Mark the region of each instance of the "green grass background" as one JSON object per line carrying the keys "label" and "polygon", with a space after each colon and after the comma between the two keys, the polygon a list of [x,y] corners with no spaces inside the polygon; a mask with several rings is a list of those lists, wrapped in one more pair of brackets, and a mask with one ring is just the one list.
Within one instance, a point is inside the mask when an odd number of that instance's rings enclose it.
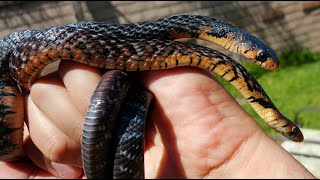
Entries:
{"label": "green grass background", "polygon": [[[295,115],[303,108],[307,106],[318,107],[319,111],[302,111],[297,118],[299,124],[301,124],[303,128],[320,129],[320,57],[320,53],[310,51],[306,49],[297,49],[279,53],[279,57],[281,64],[280,69],[273,71],[267,71],[252,63],[245,62],[242,64],[257,80],[283,115],[293,121],[295,120]],[[263,121],[255,112],[248,103],[243,103],[242,106],[257,122],[269,135],[275,135],[276,133],[269,127]],[[228,83],[223,80],[219,77],[218,79],[235,98],[240,99],[244,97],[237,91]]]}

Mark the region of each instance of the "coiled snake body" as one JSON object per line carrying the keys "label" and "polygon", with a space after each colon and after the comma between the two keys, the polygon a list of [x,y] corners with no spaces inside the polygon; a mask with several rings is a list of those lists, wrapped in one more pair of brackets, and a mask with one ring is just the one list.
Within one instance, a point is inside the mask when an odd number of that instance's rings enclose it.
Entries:
{"label": "coiled snake body", "polygon": [[[81,22],[60,26],[53,27],[43,30],[25,30],[12,33],[0,41],[0,92],[0,158],[3,162],[17,159],[22,152],[23,114],[23,104],[22,93],[28,93],[31,86],[46,65],[57,60],[73,60],[100,68],[114,70],[108,72],[104,75],[95,92],[89,105],[84,126],[82,142],[83,161],[85,172],[88,178],[101,177],[143,177],[143,130],[142,123],[146,115],[149,104],[152,98],[151,94],[135,86],[130,87],[130,82],[125,71],[134,71],[155,70],[185,66],[193,66],[201,68],[218,75],[229,82],[248,100],[250,104],[265,122],[282,135],[294,141],[303,141],[303,136],[298,127],[279,112],[270,99],[252,75],[235,60],[215,50],[197,45],[173,41],[179,38],[197,38],[217,44],[250,60],[264,68],[271,70],[277,69],[280,63],[274,51],[258,38],[237,27],[210,17],[194,15],[179,15],[151,21],[127,24],[108,24],[100,22]],[[134,158],[130,165],[119,157],[121,153],[125,156],[126,144],[131,151],[130,158]],[[123,126],[119,132],[104,134],[106,129],[115,130],[115,121],[121,121],[119,126]],[[126,128],[141,131],[133,134],[124,132]],[[106,154],[117,154],[110,161]],[[110,146],[114,146],[113,150],[106,149]],[[111,139],[116,133],[116,140]],[[130,170],[131,174],[122,169]],[[107,111],[102,110],[106,105]],[[128,141],[134,140],[137,144]],[[119,110],[120,105],[124,110]],[[137,168],[132,170],[132,166]]]}

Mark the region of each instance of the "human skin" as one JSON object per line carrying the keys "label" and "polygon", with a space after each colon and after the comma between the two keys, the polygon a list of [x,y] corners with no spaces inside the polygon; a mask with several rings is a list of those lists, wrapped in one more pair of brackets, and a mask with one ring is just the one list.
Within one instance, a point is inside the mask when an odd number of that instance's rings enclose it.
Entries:
{"label": "human skin", "polygon": [[[145,178],[298,178],[316,178],[278,144],[268,136],[219,83],[202,70],[191,67],[135,73],[141,84],[156,96],[147,120],[145,143]],[[84,178],[83,171],[81,167],[81,153],[80,146],[83,120],[91,96],[99,81],[102,74],[98,69],[78,63],[65,61],[60,63],[58,72],[48,75],[37,80],[32,87],[30,95],[26,97],[26,124],[30,133],[25,135],[24,147],[27,160],[0,164],[0,178]]]}

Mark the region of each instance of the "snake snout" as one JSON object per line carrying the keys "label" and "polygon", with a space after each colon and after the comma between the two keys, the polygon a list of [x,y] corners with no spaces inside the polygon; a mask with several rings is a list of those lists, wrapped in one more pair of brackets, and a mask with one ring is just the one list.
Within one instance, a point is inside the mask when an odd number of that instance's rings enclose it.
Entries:
{"label": "snake snout", "polygon": [[261,63],[261,67],[262,67],[268,70],[277,70],[279,68],[280,64],[281,63],[277,62],[274,58],[268,58],[265,62]]}
{"label": "snake snout", "polygon": [[282,115],[281,121],[282,119],[283,124],[281,123],[278,125],[282,124],[282,126],[280,126],[276,127],[276,130],[281,134],[291,140],[295,142],[302,142],[304,139],[304,137],[301,131],[298,126],[297,126],[291,121],[287,118],[283,116]]}
{"label": "snake snout", "polygon": [[291,132],[289,134],[288,132],[288,137],[293,141],[298,142],[302,142],[304,139],[304,137],[302,133],[298,127],[293,127]]}

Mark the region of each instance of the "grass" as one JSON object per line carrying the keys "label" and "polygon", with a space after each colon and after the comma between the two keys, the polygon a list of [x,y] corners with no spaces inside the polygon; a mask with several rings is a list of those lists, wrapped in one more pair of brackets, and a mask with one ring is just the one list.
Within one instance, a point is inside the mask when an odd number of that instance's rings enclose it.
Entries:
{"label": "grass", "polygon": [[[299,110],[307,106],[315,106],[320,108],[320,85],[319,81],[320,69],[320,58],[319,60],[306,63],[290,65],[275,71],[259,73],[257,80],[272,100],[281,113],[293,121],[296,114]],[[304,128],[320,129],[320,111],[302,111],[298,117],[298,122],[302,124]],[[275,132],[269,127],[263,121],[254,111],[248,103],[244,103],[242,106],[257,122],[268,134],[274,134]],[[218,78],[219,80],[235,98],[243,98],[241,94],[237,91],[229,84],[220,78]],[[261,67],[260,70],[265,71]]]}

